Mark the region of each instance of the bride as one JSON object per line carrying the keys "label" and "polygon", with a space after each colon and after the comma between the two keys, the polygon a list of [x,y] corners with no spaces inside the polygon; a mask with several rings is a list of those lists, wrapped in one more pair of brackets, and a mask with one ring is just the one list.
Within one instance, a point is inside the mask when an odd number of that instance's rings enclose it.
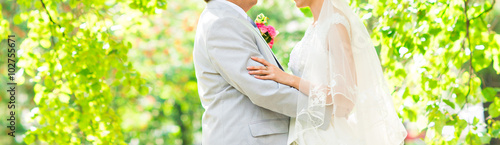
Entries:
{"label": "bride", "polygon": [[[308,29],[302,39],[291,52],[289,66],[292,71],[293,75],[287,73],[263,59],[253,57],[252,59],[263,64],[265,66],[248,66],[249,73],[258,79],[271,80],[296,88],[301,91],[297,95],[309,98],[307,102],[298,102],[297,117],[291,119],[288,144],[309,145],[324,145],[328,144],[343,145],[386,145],[403,144],[407,133],[395,111],[389,90],[383,75],[380,62],[367,30],[356,14],[352,11],[345,0],[295,0],[297,7],[310,7],[314,17],[314,21]],[[330,122],[324,120],[325,115],[331,116]]]}

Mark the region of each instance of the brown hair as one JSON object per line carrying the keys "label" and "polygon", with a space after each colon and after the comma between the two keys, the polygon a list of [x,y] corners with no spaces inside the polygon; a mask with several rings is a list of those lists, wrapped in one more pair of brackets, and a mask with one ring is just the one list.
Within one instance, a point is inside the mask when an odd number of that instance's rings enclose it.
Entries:
{"label": "brown hair", "polygon": [[210,0],[203,0],[208,3]]}

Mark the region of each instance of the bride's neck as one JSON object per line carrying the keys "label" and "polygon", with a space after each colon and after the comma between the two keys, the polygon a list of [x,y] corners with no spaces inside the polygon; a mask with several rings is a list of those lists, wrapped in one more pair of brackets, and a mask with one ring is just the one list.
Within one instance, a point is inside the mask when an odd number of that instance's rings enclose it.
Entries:
{"label": "bride's neck", "polygon": [[314,19],[314,23],[313,23],[314,25],[317,21],[319,17],[321,10],[324,0],[313,0],[310,6],[309,6],[313,15]]}

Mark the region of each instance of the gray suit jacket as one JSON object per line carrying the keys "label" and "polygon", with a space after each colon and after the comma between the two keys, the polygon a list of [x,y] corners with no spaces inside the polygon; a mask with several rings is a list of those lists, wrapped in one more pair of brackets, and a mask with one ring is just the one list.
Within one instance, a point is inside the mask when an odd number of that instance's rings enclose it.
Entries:
{"label": "gray suit jacket", "polygon": [[193,54],[199,93],[202,105],[205,109],[202,121],[202,143],[206,145],[233,145],[260,144],[285,145],[287,141],[289,122],[290,118],[295,116],[297,110],[296,106],[298,101],[308,101],[305,97],[298,98],[298,90],[269,80],[259,80],[248,74],[246,66],[262,66],[249,58],[253,56],[262,58],[279,67],[279,63],[265,41],[248,20],[226,4],[216,1],[210,1],[200,17],[196,34]]}

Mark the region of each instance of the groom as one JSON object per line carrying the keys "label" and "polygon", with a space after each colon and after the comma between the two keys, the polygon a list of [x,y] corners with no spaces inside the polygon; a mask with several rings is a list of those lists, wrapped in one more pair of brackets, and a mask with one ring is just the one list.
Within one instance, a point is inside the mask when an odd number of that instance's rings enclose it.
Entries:
{"label": "groom", "polygon": [[247,16],[246,12],[257,3],[257,0],[204,0],[208,3],[206,8],[200,16],[195,39],[193,55],[200,98],[205,111],[202,121],[202,143],[206,145],[248,145],[260,144],[285,145],[287,141],[290,117],[297,115],[297,101],[307,101],[307,97],[298,97],[299,90],[271,81],[257,79],[247,73],[247,66],[263,66],[249,58],[253,56],[265,59],[274,65],[281,67],[279,63],[251,19]]}

